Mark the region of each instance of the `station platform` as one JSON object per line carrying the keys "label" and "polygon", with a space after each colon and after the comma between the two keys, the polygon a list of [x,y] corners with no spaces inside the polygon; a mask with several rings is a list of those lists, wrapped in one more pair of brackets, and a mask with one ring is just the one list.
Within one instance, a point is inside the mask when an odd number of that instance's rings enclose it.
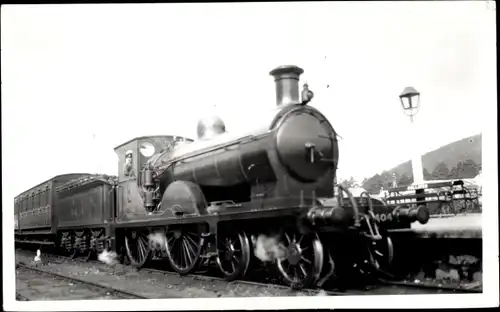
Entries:
{"label": "station platform", "polygon": [[411,229],[399,230],[393,232],[414,232],[418,237],[427,238],[482,238],[482,213],[468,213],[470,214],[436,217],[431,217],[427,223],[428,224],[421,224],[417,222],[413,223]]}

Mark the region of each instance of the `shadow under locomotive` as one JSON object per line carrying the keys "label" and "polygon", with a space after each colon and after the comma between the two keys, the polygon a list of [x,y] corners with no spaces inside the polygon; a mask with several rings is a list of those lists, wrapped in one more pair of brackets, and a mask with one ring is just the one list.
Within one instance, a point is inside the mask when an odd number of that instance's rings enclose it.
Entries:
{"label": "shadow under locomotive", "polygon": [[274,109],[263,113],[248,132],[234,133],[226,131],[223,120],[215,116],[201,120],[198,125],[198,140],[172,136],[156,136],[136,138],[115,148],[119,160],[117,177],[82,174],[62,183],[60,176],[53,178],[48,208],[40,215],[36,189],[25,192],[16,198],[16,241],[52,244],[65,253],[89,258],[109,247],[126,256],[132,265],[141,267],[154,257],[167,259],[172,269],[181,274],[186,274],[214,262],[228,280],[242,278],[260,263],[273,266],[288,284],[297,287],[316,285],[321,286],[327,281],[347,279],[356,273],[379,273],[389,270],[393,255],[393,244],[387,231],[396,228],[409,228],[412,222],[426,223],[429,217],[426,206],[415,207],[388,205],[381,199],[372,198],[366,193],[356,198],[335,182],[339,153],[336,133],[329,121],[320,111],[308,105],[313,96],[306,83],[299,97],[299,78],[304,70],[295,66],[281,66],[270,72],[275,79],[277,104]]}

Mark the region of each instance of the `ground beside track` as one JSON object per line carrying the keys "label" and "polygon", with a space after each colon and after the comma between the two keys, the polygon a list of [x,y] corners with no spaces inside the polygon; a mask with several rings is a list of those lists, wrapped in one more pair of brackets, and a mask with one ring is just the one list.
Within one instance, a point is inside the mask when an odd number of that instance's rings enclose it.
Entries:
{"label": "ground beside track", "polygon": [[[62,263],[50,262],[38,265],[41,269],[68,276],[73,276],[85,280],[103,285],[110,286],[123,291],[130,291],[149,298],[198,298],[221,297],[247,297],[270,296],[287,296],[308,295],[308,293],[284,288],[277,288],[272,286],[264,287],[260,285],[229,283],[222,280],[201,280],[195,277],[189,276],[182,277],[174,274],[156,274],[145,271],[138,271],[131,267],[119,265],[112,267],[94,262],[68,261]],[[16,251],[16,262],[21,262],[34,266],[32,252]]]}
{"label": "ground beside track", "polygon": [[87,299],[102,300],[125,299],[138,298],[135,296],[116,292],[111,289],[97,287],[68,278],[57,276],[36,270],[31,269],[30,266],[19,266],[16,270],[16,296],[18,300],[28,301],[49,300],[82,300]]}
{"label": "ground beside track", "polygon": [[[161,274],[144,270],[138,271],[131,267],[119,265],[111,267],[99,262],[85,262],[52,257],[47,257],[48,262],[36,265],[41,269],[111,287],[119,290],[131,292],[149,298],[196,298],[219,297],[299,296],[330,295],[370,295],[393,294],[426,294],[455,293],[452,291],[390,285],[377,285],[365,290],[349,290],[342,293],[327,291],[295,291],[288,288],[274,285],[255,285],[236,282],[229,283],[219,279],[201,278],[197,276],[187,276],[181,277],[174,274]],[[16,262],[21,262],[33,266],[33,252],[25,251],[16,251]],[[18,276],[17,289],[29,286]],[[65,295],[47,294],[52,300]]]}

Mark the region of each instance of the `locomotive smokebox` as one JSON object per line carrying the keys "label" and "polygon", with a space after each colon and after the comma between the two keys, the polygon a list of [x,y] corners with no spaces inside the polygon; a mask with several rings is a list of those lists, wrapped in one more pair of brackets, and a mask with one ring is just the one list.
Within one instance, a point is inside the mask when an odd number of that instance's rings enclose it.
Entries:
{"label": "locomotive smokebox", "polygon": [[275,81],[276,89],[276,96],[277,106],[281,106],[299,104],[301,103],[299,96],[299,83],[300,75],[305,71],[301,68],[293,65],[284,65],[276,68],[270,72],[270,75],[274,77]]}

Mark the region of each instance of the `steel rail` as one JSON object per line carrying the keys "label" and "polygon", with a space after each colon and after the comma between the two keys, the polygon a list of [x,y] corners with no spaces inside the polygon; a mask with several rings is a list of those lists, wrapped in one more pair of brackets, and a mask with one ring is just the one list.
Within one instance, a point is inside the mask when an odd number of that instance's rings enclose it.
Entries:
{"label": "steel rail", "polygon": [[391,285],[401,287],[406,287],[426,289],[430,289],[441,290],[449,292],[466,293],[482,293],[482,287],[478,288],[474,288],[456,287],[449,285],[437,285],[426,283],[419,283],[400,281],[392,281],[380,279],[379,278],[378,283],[385,285]]}

